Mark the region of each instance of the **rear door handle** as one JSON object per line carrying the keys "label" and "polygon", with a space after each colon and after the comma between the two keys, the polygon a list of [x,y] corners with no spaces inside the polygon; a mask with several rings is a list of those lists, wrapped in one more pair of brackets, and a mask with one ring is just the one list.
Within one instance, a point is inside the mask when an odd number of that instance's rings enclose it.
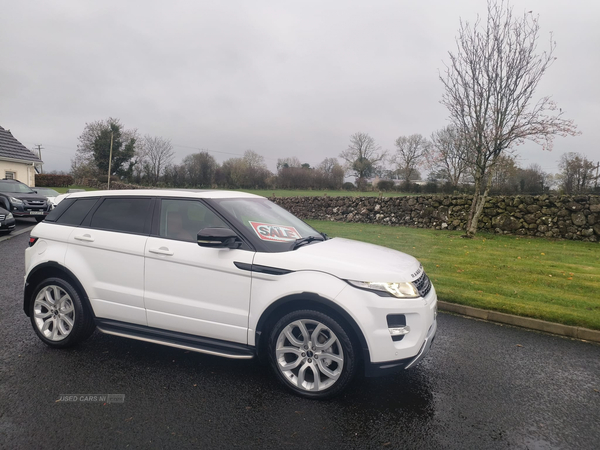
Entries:
{"label": "rear door handle", "polygon": [[90,242],[94,242],[94,238],[89,234],[83,234],[85,235],[80,235],[74,236],[74,239],[81,241]]}
{"label": "rear door handle", "polygon": [[175,252],[171,251],[166,247],[161,247],[157,249],[156,248],[152,248],[148,250],[151,253],[169,256],[172,256],[174,253]]}

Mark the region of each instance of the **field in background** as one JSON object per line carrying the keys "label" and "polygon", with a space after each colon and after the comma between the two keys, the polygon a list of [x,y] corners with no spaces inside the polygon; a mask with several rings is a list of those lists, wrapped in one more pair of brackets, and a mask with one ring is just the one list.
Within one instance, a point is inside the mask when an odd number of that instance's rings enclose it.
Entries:
{"label": "field in background", "polygon": [[98,189],[96,189],[83,186],[71,186],[67,187],[52,187],[50,188],[62,194],[66,193],[68,189],[83,189],[87,191],[94,191]]}
{"label": "field in background", "polygon": [[[254,189],[239,189],[238,191],[251,193],[266,197],[271,197],[274,195],[277,197],[313,196],[322,196],[326,195],[332,197],[348,196],[357,197],[376,197],[380,196],[387,197],[397,197],[402,196],[423,195],[421,194],[416,194],[397,192],[385,192],[381,193],[377,191],[369,191],[365,192],[355,191],[349,191],[341,190],[337,191],[315,190],[304,190]],[[81,186],[72,186],[68,187],[51,187],[60,193],[65,193],[69,189],[74,189],[97,190],[97,189]]]}
{"label": "field in background", "polygon": [[275,197],[316,196],[322,196],[326,195],[330,197],[350,196],[355,197],[376,197],[380,196],[387,197],[394,197],[420,195],[424,194],[417,194],[398,192],[385,192],[381,193],[377,191],[351,191],[341,190],[337,191],[315,190],[284,190],[274,189],[270,190],[266,189],[258,189],[254,190],[250,189],[240,189],[240,191],[251,193],[266,197],[271,197],[275,194]]}
{"label": "field in background", "polygon": [[440,300],[565,324],[600,330],[600,244],[571,241],[555,241],[480,233],[472,240],[460,238],[462,232],[447,232],[380,225],[340,223],[321,221],[306,221],[319,230],[333,236],[350,238],[389,247],[413,255],[422,262],[437,291]]}

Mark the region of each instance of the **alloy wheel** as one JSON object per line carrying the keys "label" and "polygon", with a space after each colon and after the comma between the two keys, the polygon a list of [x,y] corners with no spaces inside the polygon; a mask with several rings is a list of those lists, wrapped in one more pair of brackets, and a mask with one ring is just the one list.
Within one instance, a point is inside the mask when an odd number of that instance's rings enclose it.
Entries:
{"label": "alloy wheel", "polygon": [[55,285],[49,285],[42,288],[38,293],[34,302],[34,320],[38,329],[43,336],[51,341],[61,341],[67,337],[73,329],[75,318],[75,310],[73,301],[68,293],[62,287]]}
{"label": "alloy wheel", "polygon": [[302,319],[291,322],[281,330],[277,339],[275,351],[276,355],[277,367],[284,376],[293,386],[306,391],[319,392],[327,389],[334,385],[342,373],[344,365],[344,355],[340,341],[333,331],[325,325],[315,320]]}

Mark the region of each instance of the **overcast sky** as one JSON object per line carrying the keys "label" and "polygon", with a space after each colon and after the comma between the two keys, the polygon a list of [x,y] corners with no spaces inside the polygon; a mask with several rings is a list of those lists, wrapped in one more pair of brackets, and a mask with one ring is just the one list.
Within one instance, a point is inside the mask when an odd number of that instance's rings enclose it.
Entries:
{"label": "overcast sky", "polygon": [[[172,140],[177,162],[197,149],[208,149],[219,162],[250,149],[264,156],[272,171],[278,158],[294,156],[315,166],[326,157],[337,157],[348,145],[350,135],[358,131],[369,133],[385,149],[393,151],[396,137],[417,133],[427,136],[447,124],[447,111],[439,102],[443,90],[437,74],[453,49],[460,18],[471,20],[486,11],[486,0],[363,1],[172,1],[0,0],[0,124],[29,148],[42,143],[45,170],[68,170],[85,123],[112,117],[119,118],[126,128]],[[522,167],[538,162],[546,171],[556,172],[561,153],[577,151],[596,161],[600,158],[600,1],[512,0],[516,12],[532,11],[540,16],[543,50],[552,31],[557,42],[556,60],[538,88],[539,95],[550,95],[578,126],[581,136],[556,139],[552,153],[532,143],[518,148]]]}

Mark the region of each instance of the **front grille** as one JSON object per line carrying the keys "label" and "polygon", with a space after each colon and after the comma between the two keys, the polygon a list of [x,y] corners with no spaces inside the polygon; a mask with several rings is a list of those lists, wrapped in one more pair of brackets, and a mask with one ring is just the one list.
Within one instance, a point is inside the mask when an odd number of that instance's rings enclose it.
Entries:
{"label": "front grille", "polygon": [[5,215],[0,215],[0,221],[6,220],[5,219]]}
{"label": "front grille", "polygon": [[24,200],[24,204],[27,206],[30,206],[41,207],[46,205],[46,202],[44,201],[30,200]]}
{"label": "front grille", "polygon": [[417,279],[412,282],[416,287],[421,297],[424,297],[430,292],[431,288],[431,282],[425,272],[423,272],[421,276]]}

